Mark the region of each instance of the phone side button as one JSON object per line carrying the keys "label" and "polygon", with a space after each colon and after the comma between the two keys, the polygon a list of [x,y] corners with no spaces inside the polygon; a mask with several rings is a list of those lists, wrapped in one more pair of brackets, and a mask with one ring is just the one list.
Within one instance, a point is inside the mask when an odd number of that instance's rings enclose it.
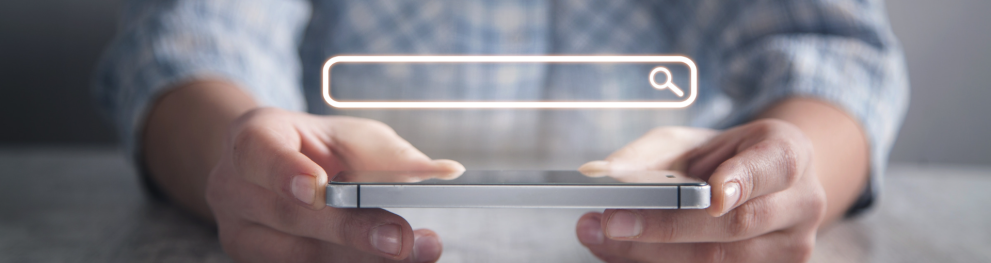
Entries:
{"label": "phone side button", "polygon": [[680,209],[704,209],[709,207],[711,194],[709,185],[705,185],[701,186],[680,186]]}
{"label": "phone side button", "polygon": [[339,208],[356,208],[359,206],[358,199],[358,185],[350,184],[328,184],[326,194],[326,204],[329,206]]}

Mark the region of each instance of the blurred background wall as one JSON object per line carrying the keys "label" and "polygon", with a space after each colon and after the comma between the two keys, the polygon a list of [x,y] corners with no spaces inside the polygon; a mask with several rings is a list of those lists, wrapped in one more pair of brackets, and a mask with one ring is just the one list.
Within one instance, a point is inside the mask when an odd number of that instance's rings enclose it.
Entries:
{"label": "blurred background wall", "polygon": [[975,0],[890,0],[887,4],[890,19],[906,53],[912,89],[909,111],[891,157],[891,161],[983,164],[991,164],[991,80],[991,17],[987,13],[991,8],[991,1]]}
{"label": "blurred background wall", "polygon": [[[63,145],[113,145],[115,138],[109,126],[96,111],[89,93],[90,74],[101,51],[113,35],[121,0],[0,0],[0,146]],[[892,162],[956,163],[991,165],[991,86],[991,17],[985,14],[991,7],[991,1],[973,0],[891,0],[887,4],[891,22],[906,51],[912,86],[911,104],[901,133],[892,153]]]}
{"label": "blurred background wall", "polygon": [[114,143],[115,137],[110,127],[97,112],[89,92],[90,77],[99,54],[113,36],[121,0],[2,0],[0,4],[0,145],[105,144]]}

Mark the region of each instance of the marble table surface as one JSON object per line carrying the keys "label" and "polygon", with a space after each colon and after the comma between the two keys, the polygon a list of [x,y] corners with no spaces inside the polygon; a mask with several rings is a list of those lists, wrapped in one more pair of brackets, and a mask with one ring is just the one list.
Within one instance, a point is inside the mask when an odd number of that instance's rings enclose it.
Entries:
{"label": "marble table surface", "polygon": [[[230,262],[219,245],[214,227],[195,220],[170,205],[152,201],[142,193],[133,168],[116,149],[92,147],[21,147],[17,148],[0,148],[0,262]],[[820,234],[812,262],[991,262],[991,167],[942,165],[892,164],[883,186],[884,190],[877,207],[863,216],[842,222]],[[574,232],[574,225],[579,216],[589,210],[563,209],[391,209],[407,219],[416,228],[429,228],[439,233],[446,247],[440,262],[599,262],[579,244]]]}

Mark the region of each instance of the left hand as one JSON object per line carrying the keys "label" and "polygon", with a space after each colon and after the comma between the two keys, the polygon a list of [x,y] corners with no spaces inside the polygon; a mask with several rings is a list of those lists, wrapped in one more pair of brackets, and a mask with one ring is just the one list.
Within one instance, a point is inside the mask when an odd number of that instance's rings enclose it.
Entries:
{"label": "left hand", "polygon": [[826,198],[823,188],[814,173],[812,143],[797,127],[787,122],[767,119],[755,121],[720,133],[710,130],[679,127],[657,128],[611,155],[606,160],[587,163],[579,170],[678,170],[707,181],[712,187],[712,205],[704,210],[609,209],[602,213],[588,213],[580,218],[576,228],[579,240],[599,258],[609,262],[643,261],[648,262],[805,262],[811,257],[817,229],[825,214]]}

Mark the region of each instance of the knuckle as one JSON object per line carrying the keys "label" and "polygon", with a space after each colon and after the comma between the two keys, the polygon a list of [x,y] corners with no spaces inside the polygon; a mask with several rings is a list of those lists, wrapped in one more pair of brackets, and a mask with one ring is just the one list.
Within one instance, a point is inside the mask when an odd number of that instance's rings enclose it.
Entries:
{"label": "knuckle", "polygon": [[238,192],[232,190],[236,184],[231,181],[230,166],[227,164],[217,164],[211,171],[207,178],[206,185],[204,191],[204,198],[208,206],[215,216],[222,211],[220,211],[232,198],[232,192],[236,194]]}
{"label": "knuckle", "polygon": [[781,120],[769,119],[759,121],[760,131],[764,136],[763,142],[758,143],[759,149],[770,154],[769,156],[778,156],[777,165],[782,168],[784,178],[789,185],[793,184],[804,171],[801,169],[811,162],[814,151],[811,140],[797,127],[790,123]]}
{"label": "knuckle", "polygon": [[291,250],[288,254],[286,258],[287,262],[312,262],[318,258],[319,251],[316,249],[314,249],[316,241],[302,238],[296,238],[292,240]]}
{"label": "knuckle", "polygon": [[760,174],[760,163],[749,160],[737,158],[731,158],[732,162],[729,162],[730,165],[734,167],[742,167],[743,172],[740,176],[741,183],[746,185],[750,185]]}
{"label": "knuckle", "polygon": [[778,119],[770,118],[766,118],[755,121],[755,124],[760,127],[766,131],[770,131],[782,129],[787,129],[791,124],[785,121]]}
{"label": "knuckle", "polygon": [[212,208],[216,206],[222,199],[221,191],[220,187],[225,185],[221,180],[221,176],[216,168],[207,176],[207,182],[205,191],[204,196],[206,203]]}
{"label": "knuckle", "polygon": [[684,225],[677,222],[677,216],[666,216],[663,212],[661,215],[657,215],[650,223],[644,225],[650,233],[649,237],[651,242],[669,243],[674,242],[678,242],[681,234],[677,226]]}
{"label": "knuckle", "polygon": [[225,238],[221,237],[220,240],[221,249],[223,250],[225,254],[229,255],[233,261],[238,262],[248,262],[246,258],[242,254],[244,253],[238,253],[242,250],[238,247],[237,241],[233,241],[229,238]]}
{"label": "knuckle", "polygon": [[232,158],[235,164],[241,164],[252,145],[257,139],[262,132],[264,132],[264,128],[258,125],[253,125],[247,124],[240,127],[234,132],[234,136],[231,144]]}
{"label": "knuckle", "polygon": [[291,201],[274,194],[270,197],[274,199],[272,203],[272,212],[276,215],[276,219],[279,224],[289,229],[294,229],[298,227],[302,221],[300,217],[302,216],[297,204],[295,204]]}
{"label": "knuckle", "polygon": [[387,124],[377,120],[361,118],[354,118],[353,117],[345,119],[344,123],[353,134],[367,136],[375,137],[387,140],[398,137],[397,133]]}
{"label": "knuckle", "polygon": [[824,191],[820,187],[813,193],[809,195],[809,200],[804,205],[812,211],[810,215],[818,220],[822,220],[823,217],[825,217],[827,209],[827,198]]}
{"label": "knuckle", "polygon": [[362,235],[367,236],[369,235],[371,230],[368,223],[363,220],[361,220],[353,213],[349,212],[341,213],[337,226],[331,231],[335,235],[331,238],[337,239],[340,243],[346,246],[353,247],[359,244],[362,239]]}
{"label": "knuckle", "polygon": [[756,189],[756,183],[758,182],[760,174],[760,163],[738,158],[732,158],[723,163],[734,170],[739,169],[741,172],[736,177],[741,185],[742,189],[741,198],[749,198],[749,195],[753,194]]}
{"label": "knuckle", "polygon": [[679,238],[680,233],[677,227],[673,227],[677,224],[663,224],[660,228],[658,232],[658,241],[664,243],[672,242],[676,242]]}
{"label": "knuckle", "polygon": [[413,148],[414,147],[403,145],[399,146],[396,146],[393,150],[394,157],[395,156],[397,156],[403,158],[407,158],[418,155],[418,151]]}
{"label": "knuckle", "polygon": [[802,172],[801,167],[799,153],[796,149],[793,141],[783,140],[777,140],[775,141],[777,148],[780,152],[779,167],[783,168],[783,173],[782,175],[784,180],[787,185],[791,185],[795,183]]}
{"label": "knuckle", "polygon": [[814,250],[815,246],[815,242],[814,238],[805,238],[801,240],[793,243],[793,247],[791,248],[792,262],[807,262],[812,257]]}
{"label": "knuckle", "polygon": [[753,132],[761,135],[766,138],[800,138],[806,139],[800,128],[789,122],[776,119],[762,119],[753,122],[752,130]]}
{"label": "knuckle", "polygon": [[235,222],[224,220],[218,220],[218,235],[221,246],[225,253],[232,256],[237,262],[250,262],[246,257],[250,256],[250,252],[257,250],[251,247],[251,240],[243,237],[246,233],[244,228]]}
{"label": "knuckle", "polygon": [[281,113],[282,110],[275,108],[262,107],[264,108],[255,108],[250,110],[239,116],[232,122],[231,129],[235,133],[247,126],[250,126],[254,123],[271,118]]}
{"label": "knuckle", "polygon": [[781,129],[782,127],[787,125],[787,123],[781,120],[775,119],[759,119],[751,123],[751,128],[753,133],[761,134],[766,136],[773,133],[777,130]]}
{"label": "knuckle", "polygon": [[283,112],[283,110],[277,108],[269,107],[261,107],[255,108],[250,110],[241,116],[246,119],[251,119],[268,117],[279,114]]}
{"label": "knuckle", "polygon": [[[210,182],[216,179],[209,178],[207,186],[204,196],[208,206],[213,210],[213,208],[218,206],[223,198],[221,192],[216,188],[218,187],[216,183]],[[210,176],[213,177],[215,176]]]}
{"label": "knuckle", "polygon": [[806,155],[801,154],[794,145],[794,142],[784,139],[773,139],[763,141],[752,146],[752,150],[761,156],[767,156],[766,159],[760,160],[760,159],[749,162],[747,167],[752,176],[762,176],[754,173],[763,171],[770,174],[764,174],[766,178],[775,182],[780,181],[786,186],[794,185],[804,173],[804,164],[809,163],[803,161]]}
{"label": "knuckle", "polygon": [[752,200],[739,206],[733,210],[726,227],[726,231],[729,236],[738,239],[740,239],[748,237],[757,229],[760,222],[760,219],[766,217],[770,212],[766,209],[762,208],[761,202],[756,200]]}
{"label": "knuckle", "polygon": [[727,253],[726,248],[724,243],[699,243],[694,246],[695,257],[693,262],[710,263],[716,263],[725,262]]}
{"label": "knuckle", "polygon": [[611,242],[609,243],[613,243],[610,247],[610,253],[608,254],[615,255],[631,255],[633,251],[634,245],[637,243],[633,242]]}
{"label": "knuckle", "polygon": [[[239,241],[240,239],[233,237],[230,232],[221,227],[218,234],[221,247],[224,252],[229,255],[236,258],[239,255],[242,253],[238,253],[240,250]],[[239,260],[239,262],[244,262],[243,260]]]}
{"label": "knuckle", "polygon": [[359,119],[355,119],[357,126],[368,131],[385,132],[393,132],[392,128],[388,125],[383,122],[377,120],[371,119],[357,118]]}

